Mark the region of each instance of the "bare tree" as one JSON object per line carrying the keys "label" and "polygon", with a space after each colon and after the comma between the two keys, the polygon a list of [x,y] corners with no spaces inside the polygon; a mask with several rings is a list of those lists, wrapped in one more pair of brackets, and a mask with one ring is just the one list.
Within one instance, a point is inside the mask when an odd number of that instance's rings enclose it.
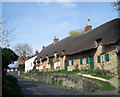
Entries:
{"label": "bare tree", "polygon": [[8,24],[8,19],[4,20],[6,21],[2,20],[1,16],[0,18],[0,42],[3,48],[11,46],[10,45],[10,41],[14,40],[15,37],[13,33],[16,27],[12,27],[12,29]]}
{"label": "bare tree", "polygon": [[28,56],[32,56],[33,55],[33,51],[30,45],[26,44],[22,44],[18,43],[15,47],[14,45],[14,50],[16,54],[20,57],[24,55]]}
{"label": "bare tree", "polygon": [[120,0],[114,0],[114,2],[112,2],[112,7],[115,9],[113,10],[119,11],[120,9]]}

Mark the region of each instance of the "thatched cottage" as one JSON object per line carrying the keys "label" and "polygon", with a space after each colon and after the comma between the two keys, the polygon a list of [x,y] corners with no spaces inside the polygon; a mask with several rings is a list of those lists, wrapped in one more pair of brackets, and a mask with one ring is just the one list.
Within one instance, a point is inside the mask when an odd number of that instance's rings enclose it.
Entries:
{"label": "thatched cottage", "polygon": [[120,53],[119,55],[120,49],[120,19],[119,18],[112,20],[92,30],[92,26],[90,24],[88,19],[88,24],[85,28],[86,33],[83,34],[78,36],[70,36],[60,41],[56,38],[55,37],[54,42],[46,47],[43,47],[43,49],[37,56],[34,62],[39,70],[42,71],[51,71],[60,70],[64,69],[68,71],[72,71],[72,70],[77,68],[80,69],[96,69],[97,67],[101,69],[104,68],[105,70],[109,70],[112,72],[118,73],[117,72],[117,68],[119,63]]}

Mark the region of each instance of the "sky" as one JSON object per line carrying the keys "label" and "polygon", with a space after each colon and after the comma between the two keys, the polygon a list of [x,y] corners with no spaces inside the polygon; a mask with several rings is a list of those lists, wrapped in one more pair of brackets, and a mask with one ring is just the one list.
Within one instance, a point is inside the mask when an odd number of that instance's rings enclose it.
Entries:
{"label": "sky", "polygon": [[16,28],[13,33],[15,37],[16,38],[12,41],[10,43],[11,48],[13,49],[14,46],[19,43],[23,44],[26,43],[30,45],[33,49],[33,51],[37,50],[40,52],[43,45],[46,46],[52,43],[55,36],[61,40],[69,36],[68,32],[71,30],[76,29],[74,30],[83,29],[87,25],[88,21],[89,18],[90,20],[90,25],[91,23],[93,29],[109,21],[118,17],[118,15],[117,11],[114,10],[111,4],[111,2],[3,2],[2,5],[3,20],[8,20],[8,24],[10,28],[12,28],[16,27]]}

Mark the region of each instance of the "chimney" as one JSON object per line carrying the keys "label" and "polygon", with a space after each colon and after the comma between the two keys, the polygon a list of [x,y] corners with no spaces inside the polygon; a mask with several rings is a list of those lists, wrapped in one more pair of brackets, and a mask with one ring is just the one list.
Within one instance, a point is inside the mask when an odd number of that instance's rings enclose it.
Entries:
{"label": "chimney", "polygon": [[59,39],[55,37],[54,40],[53,44],[54,42],[54,44],[58,42],[59,40]]}
{"label": "chimney", "polygon": [[36,56],[38,54],[38,50],[36,50],[35,52]]}
{"label": "chimney", "polygon": [[26,56],[26,52],[27,51],[23,50],[23,56]]}
{"label": "chimney", "polygon": [[90,25],[90,19],[88,19],[88,25]]}
{"label": "chimney", "polygon": [[46,46],[42,46],[42,51],[45,47]]}
{"label": "chimney", "polygon": [[85,29],[84,27],[85,31],[86,32],[87,32],[91,30],[92,30],[92,26],[90,24],[90,19],[88,19],[88,25],[86,25]]}

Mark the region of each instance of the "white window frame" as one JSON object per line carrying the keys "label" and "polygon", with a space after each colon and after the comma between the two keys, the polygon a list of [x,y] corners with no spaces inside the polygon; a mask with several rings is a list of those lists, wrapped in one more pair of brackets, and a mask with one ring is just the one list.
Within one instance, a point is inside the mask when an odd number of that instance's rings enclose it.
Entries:
{"label": "white window frame", "polygon": [[86,58],[82,58],[82,64],[87,64],[87,62]]}
{"label": "white window frame", "polygon": [[48,63],[46,68],[50,68],[50,63],[49,65]]}
{"label": "white window frame", "polygon": [[69,64],[71,67],[72,63],[72,60],[69,60]]}
{"label": "white window frame", "polygon": [[100,61],[102,62],[106,62],[106,54],[102,54],[101,56],[100,54]]}
{"label": "white window frame", "polygon": [[57,62],[57,67],[60,67],[60,61]]}
{"label": "white window frame", "polygon": [[58,56],[57,55],[57,53],[54,53],[54,57]]}

